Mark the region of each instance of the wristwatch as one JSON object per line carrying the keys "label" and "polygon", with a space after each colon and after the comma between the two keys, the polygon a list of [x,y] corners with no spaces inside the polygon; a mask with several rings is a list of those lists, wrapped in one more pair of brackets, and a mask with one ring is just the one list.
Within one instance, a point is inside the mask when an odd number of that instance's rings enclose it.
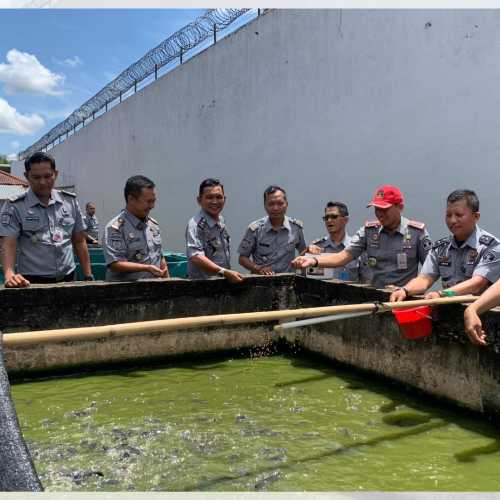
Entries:
{"label": "wristwatch", "polygon": [[91,274],[92,275],[84,276],[84,281],[94,281],[95,279],[93,275]]}
{"label": "wristwatch", "polygon": [[225,277],[225,273],[226,269],[222,267],[217,271],[217,273],[216,274],[221,277]]}

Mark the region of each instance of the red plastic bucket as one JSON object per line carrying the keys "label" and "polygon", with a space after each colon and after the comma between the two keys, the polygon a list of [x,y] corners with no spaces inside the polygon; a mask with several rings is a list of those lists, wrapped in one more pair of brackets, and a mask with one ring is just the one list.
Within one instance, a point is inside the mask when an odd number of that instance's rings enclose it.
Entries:
{"label": "red plastic bucket", "polygon": [[397,321],[403,336],[408,339],[416,339],[426,337],[430,335],[432,330],[432,323],[431,310],[430,306],[420,306],[420,307],[401,309],[393,309],[392,311]]}

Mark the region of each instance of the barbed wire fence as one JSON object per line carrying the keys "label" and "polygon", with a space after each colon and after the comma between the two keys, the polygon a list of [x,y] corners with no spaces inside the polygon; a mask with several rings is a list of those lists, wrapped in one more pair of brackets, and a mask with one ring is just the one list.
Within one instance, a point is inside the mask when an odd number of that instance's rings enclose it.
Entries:
{"label": "barbed wire fence", "polygon": [[112,104],[121,103],[128,91],[136,92],[139,84],[152,75],[157,79],[159,70],[176,60],[182,65],[188,52],[211,39],[215,45],[217,41],[217,34],[229,27],[237,20],[246,14],[252,13],[256,16],[260,16],[264,9],[211,9],[166,39],[126,69],[97,93],[69,115],[66,119],[54,127],[37,141],[19,154],[19,159],[24,159],[38,151],[50,149],[75,133],[92,120],[105,113]]}

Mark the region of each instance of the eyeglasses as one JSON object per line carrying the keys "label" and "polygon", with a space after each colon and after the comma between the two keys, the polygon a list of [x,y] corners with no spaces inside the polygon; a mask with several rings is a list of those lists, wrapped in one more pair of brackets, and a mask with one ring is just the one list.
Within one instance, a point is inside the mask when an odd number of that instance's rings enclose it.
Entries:
{"label": "eyeglasses", "polygon": [[325,221],[331,220],[335,220],[340,217],[344,217],[342,215],[338,214],[327,214],[329,215],[325,215],[321,218]]}

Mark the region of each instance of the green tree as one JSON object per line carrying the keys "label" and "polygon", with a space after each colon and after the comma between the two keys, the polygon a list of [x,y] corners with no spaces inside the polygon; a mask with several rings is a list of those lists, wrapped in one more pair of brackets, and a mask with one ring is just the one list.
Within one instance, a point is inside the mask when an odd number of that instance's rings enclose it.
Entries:
{"label": "green tree", "polygon": [[10,164],[11,162],[12,161],[8,160],[7,155],[3,154],[0,154],[0,164]]}

